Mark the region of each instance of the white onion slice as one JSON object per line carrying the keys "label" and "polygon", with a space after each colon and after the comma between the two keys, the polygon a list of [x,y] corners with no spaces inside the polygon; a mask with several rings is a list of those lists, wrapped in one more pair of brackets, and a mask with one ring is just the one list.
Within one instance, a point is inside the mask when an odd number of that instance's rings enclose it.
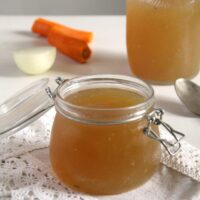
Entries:
{"label": "white onion slice", "polygon": [[48,46],[43,46],[39,47],[34,47],[27,49],[18,50],[15,52],[14,53],[14,59],[17,66],[20,70],[27,74],[36,75],[34,74],[39,74],[43,73],[47,71],[51,68],[54,63],[56,56],[56,48]]}

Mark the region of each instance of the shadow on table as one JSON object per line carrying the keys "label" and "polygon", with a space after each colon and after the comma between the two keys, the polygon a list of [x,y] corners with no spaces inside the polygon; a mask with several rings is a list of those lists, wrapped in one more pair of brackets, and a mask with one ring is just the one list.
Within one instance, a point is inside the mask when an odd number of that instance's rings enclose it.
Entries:
{"label": "shadow on table", "polygon": [[159,96],[157,96],[156,99],[156,103],[158,106],[171,113],[185,117],[199,118],[198,117],[198,116],[190,112],[185,106],[185,105],[180,102],[177,102],[171,99]]}
{"label": "shadow on table", "polygon": [[[33,38],[34,36],[38,36],[30,31],[32,30],[28,31],[22,30],[16,30],[14,31],[13,32],[13,33],[24,37],[25,35],[25,37],[29,37]],[[40,37],[39,35],[38,37]]]}
{"label": "shadow on table", "polygon": [[125,54],[122,54],[113,52],[99,51],[94,49],[93,52],[92,56],[88,61],[87,63],[82,64],[78,63],[71,59],[66,56],[65,56],[58,52],[56,61],[51,71],[59,73],[63,73],[77,75],[81,75],[102,74],[116,74],[131,75],[131,73],[128,64],[127,58]]}

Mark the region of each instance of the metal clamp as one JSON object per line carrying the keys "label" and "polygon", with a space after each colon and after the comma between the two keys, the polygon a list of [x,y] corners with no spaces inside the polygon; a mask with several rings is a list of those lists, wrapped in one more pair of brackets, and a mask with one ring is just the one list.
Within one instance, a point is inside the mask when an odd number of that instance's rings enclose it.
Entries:
{"label": "metal clamp", "polygon": [[[147,115],[148,124],[147,127],[144,128],[144,134],[152,139],[156,140],[156,141],[160,142],[170,155],[173,155],[177,153],[181,147],[181,146],[180,142],[185,135],[185,134],[182,133],[173,129],[169,124],[165,123],[162,119],[164,112],[162,109],[155,109],[154,111]],[[169,139],[161,138],[152,128],[152,126],[153,124],[158,126],[160,125],[166,129],[170,135],[171,139]]]}
{"label": "metal clamp", "polygon": [[[51,99],[54,99],[56,96],[55,92],[52,92],[50,87],[47,87],[45,90],[48,95]],[[55,80],[55,82],[59,85],[61,85],[65,80],[60,77],[57,77]]]}
{"label": "metal clamp", "polygon": [[65,80],[60,77],[57,77],[55,81],[58,85],[61,85]]}

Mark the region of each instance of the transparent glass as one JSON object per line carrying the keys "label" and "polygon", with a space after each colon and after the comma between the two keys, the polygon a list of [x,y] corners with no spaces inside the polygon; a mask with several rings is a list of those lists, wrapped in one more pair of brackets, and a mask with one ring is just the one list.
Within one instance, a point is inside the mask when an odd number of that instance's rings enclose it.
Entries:
{"label": "transparent glass", "polygon": [[[57,111],[52,130],[50,145],[50,158],[53,169],[60,181],[76,190],[92,194],[114,194],[127,191],[139,186],[146,182],[155,172],[160,162],[160,144],[144,135],[143,130],[147,123],[146,115],[153,109],[154,101],[154,96],[153,89],[146,83],[138,79],[130,77],[113,75],[97,75],[85,77],[77,78],[65,82],[56,90],[55,106]],[[78,95],[77,98],[83,98],[79,92],[82,91],[93,91],[101,89],[110,91],[117,89],[121,91],[128,91],[131,93],[137,94],[143,97],[143,101],[133,106],[113,107],[112,103],[110,107],[96,107],[92,105],[88,106],[79,105],[67,100],[70,95]],[[120,98],[114,95],[108,95],[102,96],[104,103],[109,99]],[[95,95],[96,101],[100,100]],[[159,131],[154,126],[155,131]]]}
{"label": "transparent glass", "polygon": [[198,0],[127,0],[127,48],[130,67],[135,75],[141,78],[149,81],[153,83],[164,84],[171,84],[178,78],[191,78],[199,72],[200,66],[200,1]]}
{"label": "transparent glass", "polygon": [[2,104],[0,106],[0,137],[6,137],[13,134],[18,131],[22,129],[40,117],[52,107],[54,106],[54,102],[50,99],[44,91],[48,84],[49,80],[48,78],[43,78],[45,79],[42,79],[32,83],[24,88]]}

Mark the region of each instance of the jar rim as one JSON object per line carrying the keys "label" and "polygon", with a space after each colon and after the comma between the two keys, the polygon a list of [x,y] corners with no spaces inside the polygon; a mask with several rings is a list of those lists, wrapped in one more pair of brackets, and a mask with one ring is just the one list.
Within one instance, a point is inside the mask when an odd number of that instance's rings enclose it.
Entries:
{"label": "jar rim", "polygon": [[[150,85],[144,81],[138,78],[124,75],[102,74],[98,75],[95,75],[81,76],[73,78],[69,80],[65,80],[57,89],[55,92],[56,96],[55,101],[55,107],[62,115],[64,111],[65,113],[65,109],[69,110],[97,112],[118,112],[138,111],[135,116],[139,117],[144,116],[149,108],[154,104],[154,91],[151,85]],[[105,84],[106,80],[109,84],[114,84],[114,81],[118,81],[120,86],[121,85],[125,84],[125,86],[130,87],[134,87],[139,92],[140,92],[139,87],[141,87],[146,90],[146,94],[145,95],[143,94],[144,98],[145,96],[144,102],[139,103],[135,105],[131,106],[112,108],[102,108],[83,106],[77,105],[66,101],[62,93],[66,93],[70,91],[70,90],[74,90],[81,87],[81,83],[87,82],[88,81],[92,81],[96,83],[104,82]],[[69,90],[63,90],[67,88]],[[71,116],[66,116],[69,117]]]}
{"label": "jar rim", "polygon": [[[128,76],[124,75],[102,74],[101,75],[97,75],[81,76],[75,77],[69,80],[67,78],[64,82],[64,83],[59,86],[56,91],[56,97],[58,97],[59,101],[61,101],[67,105],[80,109],[95,110],[93,111],[100,110],[125,110],[130,109],[141,106],[152,100],[152,99],[154,96],[154,90],[151,85],[144,81],[138,78]],[[69,85],[74,83],[82,79],[86,79],[84,80],[91,79],[103,79],[101,78],[108,79],[113,79],[113,78],[117,80],[117,79],[120,80],[122,79],[127,80],[127,78],[132,81],[139,81],[152,92],[151,93],[149,96],[150,97],[145,98],[145,101],[132,106],[128,106],[115,108],[99,108],[83,106],[77,105],[66,101],[61,95],[61,89],[67,81],[69,84]]]}

